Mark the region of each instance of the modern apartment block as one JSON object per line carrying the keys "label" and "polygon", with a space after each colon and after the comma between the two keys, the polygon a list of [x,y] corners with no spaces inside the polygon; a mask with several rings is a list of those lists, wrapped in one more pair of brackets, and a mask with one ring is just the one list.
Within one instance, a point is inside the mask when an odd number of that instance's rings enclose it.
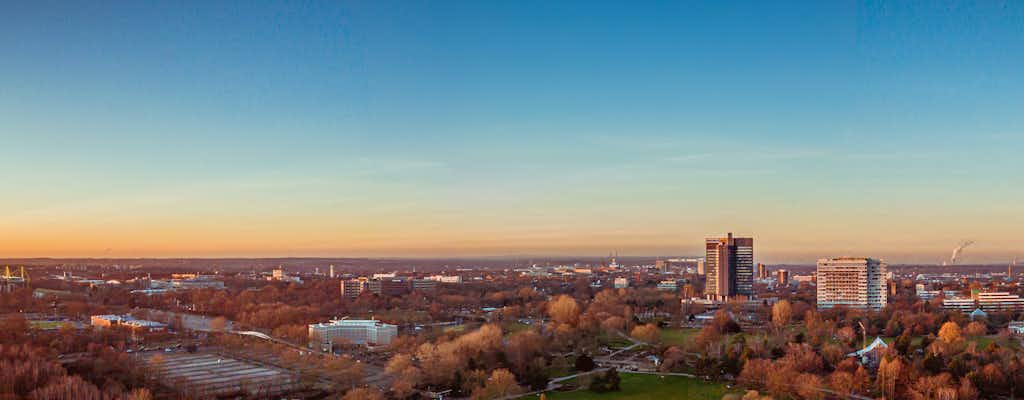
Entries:
{"label": "modern apartment block", "polygon": [[361,345],[365,344],[380,345],[388,345],[397,335],[397,326],[384,323],[378,320],[355,320],[341,319],[328,322],[308,325],[308,330],[310,345],[325,350],[329,350],[336,344],[350,344]]}
{"label": "modern apartment block", "polygon": [[877,310],[884,308],[887,303],[886,268],[886,262],[877,259],[858,257],[837,257],[817,260],[817,304],[819,309],[833,308],[839,306],[864,309]]}
{"label": "modern apartment block", "polygon": [[730,233],[725,237],[706,238],[706,252],[705,263],[706,280],[705,293],[706,297],[713,300],[725,300],[738,296],[751,296],[753,292],[754,267],[753,258],[753,238],[737,238]]}

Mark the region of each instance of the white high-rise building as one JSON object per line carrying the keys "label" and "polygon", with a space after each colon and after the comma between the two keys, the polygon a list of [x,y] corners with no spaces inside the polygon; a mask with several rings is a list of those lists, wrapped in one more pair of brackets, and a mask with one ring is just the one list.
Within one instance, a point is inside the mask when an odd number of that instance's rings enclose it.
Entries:
{"label": "white high-rise building", "polygon": [[817,267],[817,302],[818,308],[823,309],[845,306],[851,308],[878,310],[884,308],[887,303],[886,263],[882,260],[860,257],[838,257],[818,260]]}

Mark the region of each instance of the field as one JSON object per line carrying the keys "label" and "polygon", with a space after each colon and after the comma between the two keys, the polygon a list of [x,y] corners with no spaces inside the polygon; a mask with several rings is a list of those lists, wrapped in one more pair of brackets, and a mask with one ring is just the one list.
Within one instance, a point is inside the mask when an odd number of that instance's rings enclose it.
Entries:
{"label": "field", "polygon": [[73,325],[69,323],[62,321],[29,321],[32,328],[40,330],[54,330],[62,328],[65,325]]}
{"label": "field", "polygon": [[[740,391],[727,389],[720,383],[710,382],[678,376],[664,376],[644,374],[621,373],[620,391],[600,394],[585,390],[581,390],[569,392],[549,392],[545,395],[550,400],[602,399],[647,400],[675,399],[698,400],[719,400],[727,393]],[[538,395],[524,397],[523,399],[537,399]]]}
{"label": "field", "polygon": [[700,333],[700,329],[690,328],[665,328],[661,330],[661,341],[666,345],[677,346],[681,347],[689,343]]}

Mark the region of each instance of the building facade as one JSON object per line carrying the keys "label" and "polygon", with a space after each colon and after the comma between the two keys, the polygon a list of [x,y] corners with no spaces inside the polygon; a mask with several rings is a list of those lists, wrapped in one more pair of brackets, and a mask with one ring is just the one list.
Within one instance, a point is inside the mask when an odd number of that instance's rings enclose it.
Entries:
{"label": "building facade", "polygon": [[818,260],[816,277],[817,281],[817,304],[820,309],[833,308],[839,306],[864,309],[879,310],[887,305],[886,262],[877,259],[858,257],[838,257]]}
{"label": "building facade", "polygon": [[324,350],[330,350],[335,344],[378,345],[388,345],[397,335],[397,326],[384,323],[378,320],[335,320],[325,323],[312,324],[307,327],[311,345]]}
{"label": "building facade", "polygon": [[344,299],[354,299],[359,297],[364,291],[368,290],[368,278],[355,278],[341,281],[341,294]]}
{"label": "building facade", "polygon": [[943,309],[952,310],[968,313],[976,309],[979,309],[985,312],[1020,311],[1024,310],[1024,298],[1007,292],[981,292],[979,293],[973,293],[971,298],[957,297],[951,296],[943,299]]}
{"label": "building facade", "polygon": [[725,237],[706,238],[706,251],[705,264],[706,279],[705,294],[709,299],[723,300],[739,296],[751,296],[753,292],[754,265],[753,260],[753,238],[736,238],[730,233]]}

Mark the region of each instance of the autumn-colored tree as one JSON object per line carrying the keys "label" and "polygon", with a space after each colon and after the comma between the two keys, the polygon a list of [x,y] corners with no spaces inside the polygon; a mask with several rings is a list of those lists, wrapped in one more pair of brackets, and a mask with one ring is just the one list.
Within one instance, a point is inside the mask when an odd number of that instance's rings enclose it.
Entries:
{"label": "autumn-colored tree", "polygon": [[416,388],[422,380],[422,372],[413,362],[411,356],[404,354],[397,354],[388,363],[384,371],[392,377],[392,391],[397,398],[405,398],[413,394]]}
{"label": "autumn-colored tree", "polygon": [[772,307],[772,322],[777,327],[783,327],[789,323],[793,312],[791,303],[787,300],[783,299],[775,303]]}
{"label": "autumn-colored tree", "polygon": [[148,389],[144,388],[138,388],[132,390],[126,395],[125,400],[153,400],[153,395]]}
{"label": "autumn-colored tree", "polygon": [[522,388],[517,384],[515,375],[507,369],[496,369],[491,374],[484,385],[473,392],[472,397],[475,400],[488,400],[501,398],[520,393],[522,393]]}
{"label": "autumn-colored tree", "polygon": [[901,392],[902,382],[905,366],[899,357],[882,357],[877,374],[877,381],[878,389],[886,399],[898,399],[897,395]]}
{"label": "autumn-colored tree", "polygon": [[805,373],[798,376],[796,382],[794,382],[796,386],[795,390],[800,398],[810,400],[819,400],[824,398],[825,394],[821,390],[824,386],[822,379],[818,375]]}
{"label": "autumn-colored tree", "polygon": [[794,343],[788,343],[785,356],[778,361],[784,368],[791,369],[796,372],[803,373],[815,373],[821,370],[824,365],[823,359],[817,354],[811,346],[805,343],[798,344]]}
{"label": "autumn-colored tree", "polygon": [[938,338],[944,342],[950,344],[958,342],[962,339],[961,334],[961,330],[959,326],[956,322],[950,321],[942,325],[939,331]]}
{"label": "autumn-colored tree", "polygon": [[617,316],[611,316],[601,322],[601,326],[605,331],[614,332],[619,332],[624,329],[626,324],[624,318]]}
{"label": "autumn-colored tree", "polygon": [[750,387],[761,388],[767,388],[767,383],[766,379],[777,369],[773,365],[772,361],[767,359],[749,359],[744,365],[738,378],[739,382]]}
{"label": "autumn-colored tree", "polygon": [[654,324],[645,324],[643,325],[636,325],[631,332],[632,337],[643,342],[650,343],[655,343],[659,341],[660,337],[660,329]]}
{"label": "autumn-colored tree", "polygon": [[671,372],[686,365],[685,360],[686,354],[683,350],[676,346],[669,346],[662,355],[662,361],[659,367],[659,370],[665,372]]}
{"label": "autumn-colored tree", "polygon": [[957,400],[957,388],[951,386],[951,378],[948,372],[933,376],[925,376],[921,377],[909,388],[908,393],[910,398],[916,400],[931,400],[935,399],[944,400]]}
{"label": "autumn-colored tree", "polygon": [[575,325],[578,320],[580,313],[580,307],[576,300],[569,296],[565,295],[560,295],[548,303],[548,315],[557,323],[562,324]]}
{"label": "autumn-colored tree", "polygon": [[971,380],[966,378],[961,378],[959,387],[957,391],[957,400],[977,400],[979,397],[979,391],[975,387]]}
{"label": "autumn-colored tree", "polygon": [[380,390],[366,387],[350,389],[341,399],[344,400],[384,400],[385,396]]}
{"label": "autumn-colored tree", "polygon": [[987,328],[985,324],[977,321],[973,321],[967,325],[963,332],[965,334],[970,337],[977,337],[985,335],[987,331]]}
{"label": "autumn-colored tree", "polygon": [[61,377],[54,382],[35,390],[29,395],[29,399],[34,400],[104,400],[104,396],[96,386],[75,375]]}

